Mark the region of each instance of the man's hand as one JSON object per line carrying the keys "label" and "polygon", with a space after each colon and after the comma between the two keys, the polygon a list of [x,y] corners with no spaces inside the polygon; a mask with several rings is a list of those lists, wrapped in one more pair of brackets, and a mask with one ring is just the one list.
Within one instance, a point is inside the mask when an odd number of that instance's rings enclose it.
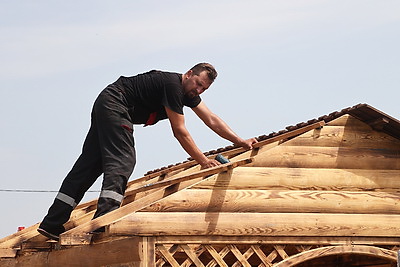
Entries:
{"label": "man's hand", "polygon": [[253,145],[259,142],[254,138],[249,138],[251,139],[244,140],[240,143],[237,145],[239,145],[245,149],[248,150],[253,149]]}
{"label": "man's hand", "polygon": [[201,169],[204,169],[214,167],[222,164],[216,160],[212,159],[208,159],[207,161],[200,163],[201,167]]}

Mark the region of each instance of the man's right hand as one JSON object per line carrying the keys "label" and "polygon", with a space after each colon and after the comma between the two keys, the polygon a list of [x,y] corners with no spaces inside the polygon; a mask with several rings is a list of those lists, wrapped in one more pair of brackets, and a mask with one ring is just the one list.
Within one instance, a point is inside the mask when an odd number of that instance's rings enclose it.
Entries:
{"label": "man's right hand", "polygon": [[208,159],[207,161],[200,163],[201,167],[201,169],[204,169],[214,167],[221,165],[221,163],[214,159]]}

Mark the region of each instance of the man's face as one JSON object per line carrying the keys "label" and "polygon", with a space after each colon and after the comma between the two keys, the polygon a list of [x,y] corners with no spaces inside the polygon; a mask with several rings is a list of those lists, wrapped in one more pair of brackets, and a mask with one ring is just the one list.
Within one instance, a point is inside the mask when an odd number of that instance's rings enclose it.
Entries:
{"label": "man's face", "polygon": [[209,88],[212,83],[209,79],[206,71],[202,71],[199,75],[194,75],[192,71],[190,69],[188,72],[184,74],[182,82],[184,93],[187,97],[192,98],[201,94],[206,90]]}

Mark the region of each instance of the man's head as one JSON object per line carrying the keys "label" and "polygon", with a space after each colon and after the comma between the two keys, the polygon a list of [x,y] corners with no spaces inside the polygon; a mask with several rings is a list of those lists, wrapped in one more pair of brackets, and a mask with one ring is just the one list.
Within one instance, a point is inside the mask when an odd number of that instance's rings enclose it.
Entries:
{"label": "man's head", "polygon": [[192,70],[194,75],[198,75],[202,72],[205,71],[210,81],[213,82],[216,78],[218,74],[214,67],[211,64],[207,63],[198,63],[189,70]]}
{"label": "man's head", "polygon": [[182,76],[182,85],[185,93],[190,99],[204,92],[210,86],[217,76],[217,72],[211,64],[207,63],[199,63],[194,66]]}

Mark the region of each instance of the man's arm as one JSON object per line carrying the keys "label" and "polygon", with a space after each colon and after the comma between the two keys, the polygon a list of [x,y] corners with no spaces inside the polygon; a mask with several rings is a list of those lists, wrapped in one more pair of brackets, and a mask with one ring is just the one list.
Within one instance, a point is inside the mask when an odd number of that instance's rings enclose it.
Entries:
{"label": "man's arm", "polygon": [[217,161],[212,159],[208,159],[201,151],[197,146],[194,141],[187,129],[185,125],[184,115],[177,113],[166,107],[165,108],[166,112],[168,116],[171,126],[174,135],[186,152],[204,168],[214,167],[221,164]]}
{"label": "man's arm", "polygon": [[223,138],[228,140],[246,149],[253,149],[253,144],[257,143],[256,139],[254,138],[249,139],[245,140],[240,137],[220,118],[216,114],[212,113],[209,109],[204,103],[205,102],[201,102],[198,106],[192,109],[203,122],[211,129],[216,133]]}

